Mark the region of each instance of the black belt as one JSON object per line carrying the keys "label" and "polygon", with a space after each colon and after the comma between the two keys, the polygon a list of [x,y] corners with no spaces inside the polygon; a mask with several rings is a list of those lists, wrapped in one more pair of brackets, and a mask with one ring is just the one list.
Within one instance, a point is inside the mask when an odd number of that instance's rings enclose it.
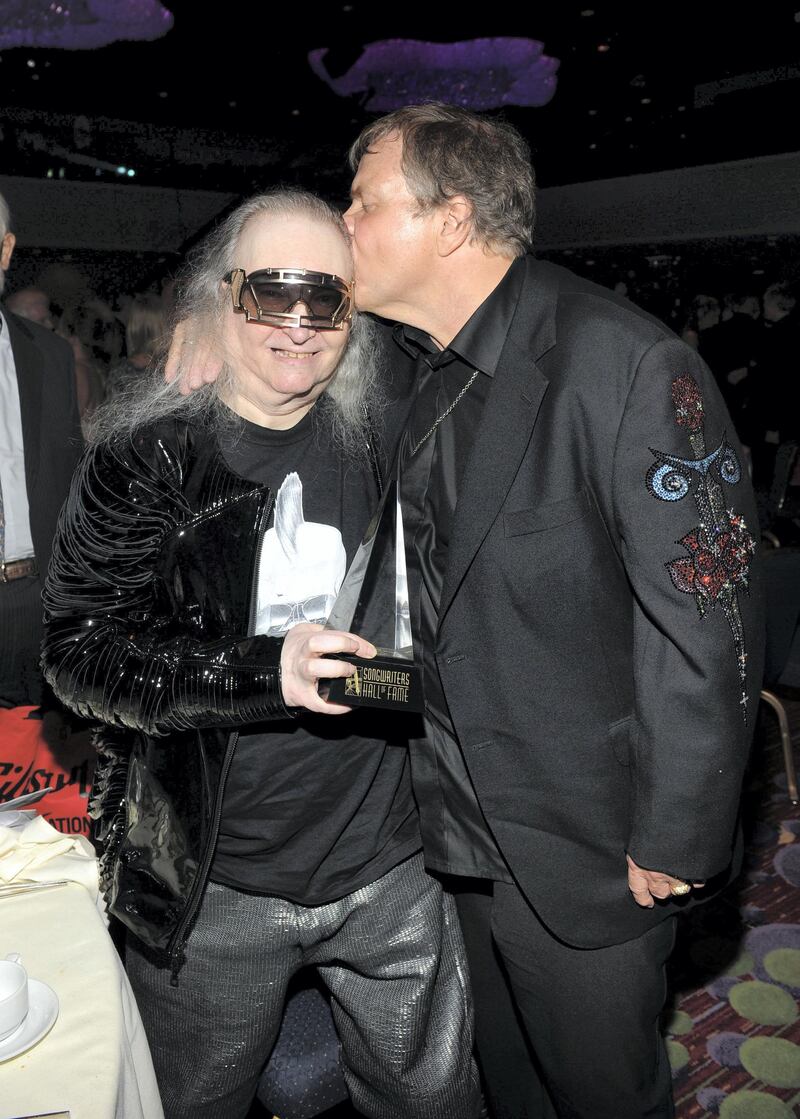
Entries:
{"label": "black belt", "polygon": [[7,583],[17,579],[29,576],[34,576],[38,574],[38,568],[35,556],[4,563],[0,563],[0,583]]}

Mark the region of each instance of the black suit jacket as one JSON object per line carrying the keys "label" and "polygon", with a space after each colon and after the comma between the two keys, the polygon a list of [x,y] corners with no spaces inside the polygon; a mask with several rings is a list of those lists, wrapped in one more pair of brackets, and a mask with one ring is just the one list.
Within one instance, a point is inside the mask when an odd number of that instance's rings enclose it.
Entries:
{"label": "black suit jacket", "polygon": [[0,586],[0,702],[4,705],[39,704],[43,697],[41,676],[38,669],[39,651],[42,634],[41,586],[49,562],[58,513],[66,498],[70,481],[83,447],[77,403],[73,353],[68,343],[48,330],[2,309],[12,348],[19,391],[26,478],[32,540],[40,574],[35,593],[28,578]]}
{"label": "black suit jacket", "polygon": [[763,613],[755,541],[759,538],[754,501],[738,442],[712,376],[697,354],[656,320],[607,290],[530,256],[521,294],[460,489],[441,602],[436,654],[446,698],[483,811],[520,886],[544,922],[569,944],[591,947],[629,940],[676,910],[671,902],[648,911],[637,906],[627,888],[626,851],[641,865],[694,881],[724,873],[731,861],[742,780],[763,668]]}

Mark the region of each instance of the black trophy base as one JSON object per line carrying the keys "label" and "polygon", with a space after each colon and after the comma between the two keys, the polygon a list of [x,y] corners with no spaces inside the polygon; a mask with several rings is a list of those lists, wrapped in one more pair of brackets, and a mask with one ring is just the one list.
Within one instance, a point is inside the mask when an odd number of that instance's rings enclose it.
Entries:
{"label": "black trophy base", "polygon": [[330,659],[341,660],[353,664],[357,670],[352,676],[331,678],[326,683],[328,690],[327,698],[332,702],[354,707],[363,706],[422,713],[424,709],[423,677],[422,666],[412,661],[389,655],[381,655],[380,651],[376,657],[368,659],[345,653],[328,654]]}

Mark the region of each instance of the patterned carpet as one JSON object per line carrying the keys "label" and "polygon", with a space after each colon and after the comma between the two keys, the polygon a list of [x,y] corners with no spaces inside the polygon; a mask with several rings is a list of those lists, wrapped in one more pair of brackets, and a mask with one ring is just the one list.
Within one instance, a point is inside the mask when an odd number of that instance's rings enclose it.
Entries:
{"label": "patterned carpet", "polygon": [[[800,809],[789,802],[776,718],[762,703],[744,804],[747,856],[742,876],[725,894],[696,910],[683,924],[670,966],[672,1005],[664,1019],[672,1067],[677,1119],[790,1119],[800,1113],[800,1020],[797,1000],[800,995]],[[800,701],[785,699],[794,741],[796,765],[800,766]]]}

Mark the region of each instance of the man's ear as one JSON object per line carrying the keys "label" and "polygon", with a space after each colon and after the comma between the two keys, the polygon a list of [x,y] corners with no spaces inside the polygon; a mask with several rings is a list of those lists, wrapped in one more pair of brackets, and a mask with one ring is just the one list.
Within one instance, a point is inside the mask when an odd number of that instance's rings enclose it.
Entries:
{"label": "man's ear", "polygon": [[449,256],[470,239],[472,232],[473,209],[471,204],[464,196],[456,195],[441,206],[441,222],[437,236],[439,256]]}
{"label": "man's ear", "polygon": [[10,264],[16,241],[15,235],[9,232],[4,235],[0,247],[0,267],[4,272],[8,270]]}

